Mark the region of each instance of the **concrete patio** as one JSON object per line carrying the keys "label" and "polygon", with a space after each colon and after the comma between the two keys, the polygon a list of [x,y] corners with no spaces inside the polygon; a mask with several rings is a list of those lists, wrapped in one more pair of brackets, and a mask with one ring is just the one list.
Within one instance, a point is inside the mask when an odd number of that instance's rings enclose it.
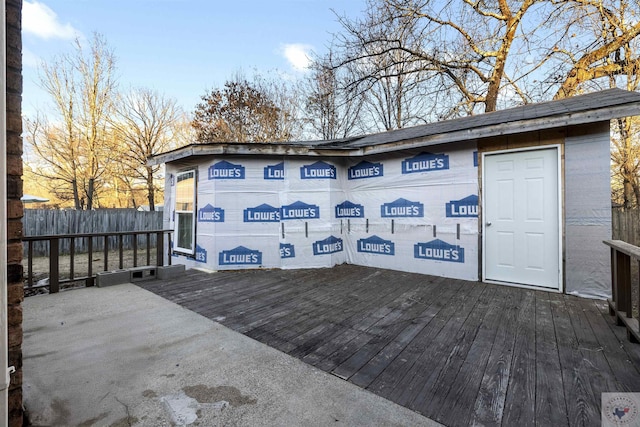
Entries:
{"label": "concrete patio", "polygon": [[438,424],[412,411],[313,367],[132,284],[104,288],[89,288],[27,298],[24,303],[24,403],[33,426],[161,426],[184,425],[216,426],[329,425],[360,426],[433,426]]}

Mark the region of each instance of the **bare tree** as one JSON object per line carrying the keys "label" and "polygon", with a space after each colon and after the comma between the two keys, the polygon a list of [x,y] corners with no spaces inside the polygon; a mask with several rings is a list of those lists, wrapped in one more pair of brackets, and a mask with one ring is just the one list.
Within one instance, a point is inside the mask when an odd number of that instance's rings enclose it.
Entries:
{"label": "bare tree", "polygon": [[[638,4],[623,0],[568,0],[562,1],[540,0],[503,0],[492,2],[477,0],[452,0],[444,3],[427,0],[368,0],[368,20],[340,19],[344,29],[341,35],[341,45],[347,56],[347,61],[372,65],[369,77],[403,64],[406,68],[397,70],[396,74],[426,73],[431,87],[430,94],[447,94],[447,99],[438,113],[439,117],[472,114],[481,110],[488,112],[502,107],[546,99],[555,93],[556,98],[570,96],[585,87],[586,83],[604,79],[612,73],[624,73],[623,64],[630,60],[638,66],[637,58],[625,59],[624,51],[640,32]],[[389,26],[395,21],[405,23],[399,26]],[[597,34],[586,29],[599,28]],[[413,36],[407,37],[403,30],[410,32]],[[383,56],[387,61],[376,61]],[[394,58],[391,52],[399,53]]]}
{"label": "bare tree", "polygon": [[363,96],[350,93],[345,89],[348,81],[343,74],[351,72],[348,67],[336,68],[333,61],[331,52],[322,59],[316,59],[312,65],[311,73],[307,77],[304,84],[306,120],[318,137],[324,140],[332,140],[346,137],[360,129],[360,124],[363,101]]}
{"label": "bare tree", "polygon": [[73,126],[67,127],[68,122],[63,126],[54,126],[49,123],[41,115],[33,118],[25,118],[25,140],[31,147],[30,153],[34,154],[38,159],[32,159],[33,171],[34,175],[41,178],[41,182],[58,198],[63,201],[72,200],[76,209],[82,209],[83,205],[81,199],[79,189],[83,187],[82,177],[83,177],[77,157],[79,152],[79,138]]}
{"label": "bare tree", "polygon": [[385,3],[370,1],[364,18],[353,21],[344,18],[340,19],[345,31],[338,39],[338,43],[344,48],[342,64],[347,66],[350,71],[347,75],[350,79],[345,88],[351,97],[363,97],[364,105],[363,109],[369,116],[369,129],[378,130],[391,130],[429,121],[434,111],[431,97],[428,92],[427,78],[433,76],[421,61],[416,61],[411,52],[420,50],[425,43],[424,34],[419,27],[420,21],[414,15],[395,10]]}
{"label": "bare tree", "polygon": [[[271,70],[268,77],[255,70],[252,78],[251,83],[257,90],[265,95],[278,108],[279,112],[276,117],[275,128],[279,129],[279,133],[284,136],[286,135],[289,140],[297,140],[301,138],[304,125],[302,115],[301,117],[302,104],[299,84],[291,79],[280,75],[277,70]],[[267,126],[273,126],[273,124],[264,123]]]}
{"label": "bare tree", "polygon": [[[121,149],[122,169],[121,176],[128,177],[127,181],[122,181],[128,188],[130,194],[135,194],[134,181],[139,180],[143,182],[150,210],[154,210],[156,193],[159,189],[158,176],[160,165],[151,166],[147,162],[148,158],[166,151],[177,146],[176,142],[179,137],[182,113],[175,100],[164,97],[156,91],[139,87],[120,97],[117,106],[110,120],[116,138]],[[131,197],[135,208],[135,197]]]}
{"label": "bare tree", "polygon": [[640,207],[640,124],[637,117],[620,119],[614,121],[614,131],[612,135],[611,160],[613,186],[615,188],[619,188],[619,195],[617,198],[625,208],[629,208]]}
{"label": "bare tree", "polygon": [[636,79],[640,69],[640,57],[637,52],[640,29],[640,2],[624,0],[571,0],[565,5],[563,20],[559,22],[571,36],[563,38],[562,43],[554,46],[556,62],[560,62],[559,66],[562,77],[554,99],[569,97],[583,90],[593,90],[587,85],[616,85],[612,77],[618,76],[629,81],[631,85],[621,84],[631,90],[637,89],[637,85],[630,81]]}
{"label": "bare tree", "polygon": [[27,139],[43,166],[37,169],[37,173],[51,181],[51,187],[62,199],[73,200],[76,209],[93,209],[94,201],[102,186],[101,179],[107,171],[107,166],[114,152],[109,146],[106,129],[108,116],[115,91],[115,56],[102,37],[95,33],[87,52],[80,40],[75,40],[75,52],[71,54],[64,54],[42,64],[40,71],[40,84],[54,103],[49,117],[42,115],[26,121],[28,130]]}
{"label": "bare tree", "polygon": [[424,0],[368,0],[368,19],[361,21],[352,21],[342,16],[341,22],[345,30],[342,40],[342,44],[350,61],[366,62],[374,66],[375,73],[386,72],[391,76],[423,74],[419,81],[423,81],[428,78],[431,88],[430,93],[441,92],[453,95],[445,107],[439,112],[439,116],[448,116],[451,110],[458,110],[471,115],[479,106],[483,106],[485,111],[493,111],[497,108],[499,95],[505,86],[512,86],[514,93],[519,94],[522,102],[528,100],[517,85],[517,81],[507,75],[507,63],[524,17],[537,0],[487,2],[467,0],[454,0],[443,3]]}
{"label": "bare tree", "polygon": [[[564,3],[562,11],[555,20],[556,25],[567,34],[553,49],[554,53],[546,64],[550,71],[548,74],[553,84],[549,86],[556,89],[554,98],[558,99],[585,92],[611,87],[619,87],[632,91],[638,90],[640,82],[640,57],[637,52],[640,47],[640,24],[637,19],[640,14],[640,4],[634,1],[624,0],[609,0],[596,2],[589,0],[572,0]],[[613,188],[623,206],[627,208],[640,206],[640,146],[637,141],[640,131],[638,119],[630,117],[612,121],[612,143],[611,152]]]}

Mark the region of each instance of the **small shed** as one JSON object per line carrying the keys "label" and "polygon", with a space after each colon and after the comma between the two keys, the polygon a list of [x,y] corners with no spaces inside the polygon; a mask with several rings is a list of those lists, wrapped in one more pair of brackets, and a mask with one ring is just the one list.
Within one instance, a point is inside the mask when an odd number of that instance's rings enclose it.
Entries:
{"label": "small shed", "polygon": [[175,230],[172,243],[173,262],[214,270],[257,268],[312,268],[347,263],[561,292],[596,298],[610,297],[610,254],[601,241],[611,238],[610,147],[610,119],[640,114],[640,94],[616,89],[409,128],[337,140],[264,144],[214,143],[194,144],[151,158],[152,164],[166,163],[164,226]]}

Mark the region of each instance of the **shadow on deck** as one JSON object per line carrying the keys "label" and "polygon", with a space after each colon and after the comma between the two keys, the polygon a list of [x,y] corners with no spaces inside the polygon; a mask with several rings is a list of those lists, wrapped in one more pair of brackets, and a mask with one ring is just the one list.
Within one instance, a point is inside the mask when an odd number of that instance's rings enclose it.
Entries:
{"label": "shadow on deck", "polygon": [[601,392],[640,392],[640,345],[627,342],[624,328],[615,326],[605,302],[552,293],[349,265],[342,265],[329,269],[297,270],[256,270],[210,274],[191,270],[185,276],[171,281],[142,283],[140,286],[237,331],[446,425],[600,425]]}

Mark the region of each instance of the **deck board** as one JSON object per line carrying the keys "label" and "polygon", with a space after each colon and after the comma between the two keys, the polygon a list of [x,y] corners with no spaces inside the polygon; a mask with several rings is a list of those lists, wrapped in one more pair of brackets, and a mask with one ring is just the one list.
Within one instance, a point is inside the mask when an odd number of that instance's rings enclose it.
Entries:
{"label": "deck board", "polygon": [[[442,351],[432,353],[441,355],[438,359],[433,359],[430,365],[429,374],[422,382],[420,391],[414,398],[409,407],[421,413],[437,413],[436,420],[441,419],[445,421],[441,416],[452,417],[458,417],[449,410],[442,414],[442,403],[450,390],[464,362],[470,354],[471,349],[482,322],[489,312],[488,308],[492,305],[496,288],[495,286],[487,286],[482,292],[475,305],[454,336],[443,342]],[[441,336],[446,339],[445,335]]]}
{"label": "deck board", "polygon": [[562,295],[550,295],[551,307],[557,339],[562,374],[563,388],[565,395],[569,426],[594,425],[594,421],[600,418],[599,406],[600,394],[596,396],[591,388],[589,377],[593,370],[588,368],[589,360],[584,358],[580,348]]}
{"label": "deck board", "polygon": [[287,270],[253,270],[211,273],[189,270],[181,277],[172,280],[139,282],[138,285],[235,330],[424,415],[450,426],[483,425],[552,425],[556,426],[597,425],[600,419],[600,396],[602,392],[640,392],[640,345],[626,341],[626,333],[608,314],[606,303],[566,295],[343,264],[330,269]]}
{"label": "deck board", "polygon": [[410,369],[406,372],[400,381],[395,385],[394,390],[389,396],[391,400],[420,412],[421,407],[416,407],[415,400],[420,400],[420,394],[428,384],[432,384],[437,380],[440,373],[450,360],[451,347],[459,343],[462,336],[458,333],[467,319],[473,307],[475,307],[480,297],[488,288],[484,285],[476,285],[463,299],[461,304],[452,306],[452,314],[433,339],[424,339],[415,343],[416,349],[422,353],[416,358]]}
{"label": "deck board", "polygon": [[476,399],[496,336],[500,322],[504,321],[505,305],[508,287],[497,288],[483,321],[478,325],[478,329],[470,348],[455,377],[450,380],[450,386],[445,394],[445,389],[435,390],[432,394],[432,400],[426,410],[431,413],[437,413],[436,420],[445,424],[451,424],[452,422],[469,423],[474,411],[474,405],[468,404]]}
{"label": "deck board", "polygon": [[536,295],[535,307],[536,311],[536,387],[535,418],[538,425],[567,425],[567,413],[558,348],[551,311],[551,305],[548,294],[539,291]]}
{"label": "deck board", "polygon": [[535,374],[535,329],[536,325],[535,312],[535,292],[528,290],[521,291],[524,296],[520,301],[518,308],[519,312],[514,343],[508,387],[505,402],[503,421],[504,425],[535,426],[536,381]]}
{"label": "deck board", "polygon": [[509,288],[505,297],[504,319],[498,326],[489,358],[485,367],[482,380],[473,407],[470,425],[501,425],[503,416],[511,369],[512,356],[514,347],[518,320],[520,312],[518,302],[522,294],[519,289]]}

